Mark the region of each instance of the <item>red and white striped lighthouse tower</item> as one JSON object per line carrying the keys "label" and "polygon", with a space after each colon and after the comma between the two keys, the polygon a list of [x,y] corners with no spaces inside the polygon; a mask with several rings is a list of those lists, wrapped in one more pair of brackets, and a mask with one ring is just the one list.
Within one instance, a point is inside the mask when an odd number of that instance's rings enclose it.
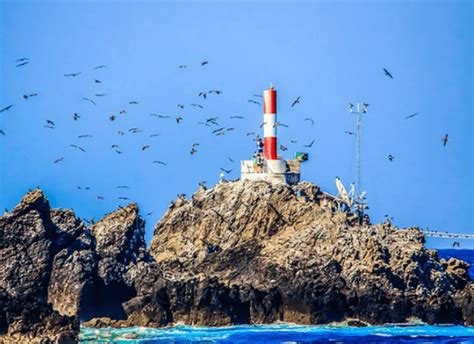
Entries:
{"label": "red and white striped lighthouse tower", "polygon": [[276,91],[272,85],[271,85],[269,89],[264,90],[263,96],[264,98],[264,120],[263,124],[264,132],[264,160],[278,160],[277,151],[277,132],[276,123],[277,103],[276,99],[277,95]]}

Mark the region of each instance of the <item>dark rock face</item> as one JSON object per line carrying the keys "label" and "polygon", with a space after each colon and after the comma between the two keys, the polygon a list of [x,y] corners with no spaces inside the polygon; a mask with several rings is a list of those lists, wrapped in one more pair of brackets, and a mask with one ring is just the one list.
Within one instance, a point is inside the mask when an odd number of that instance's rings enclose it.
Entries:
{"label": "dark rock face", "polygon": [[68,232],[54,223],[50,215],[49,203],[44,197],[41,191],[37,190],[26,195],[20,203],[13,211],[0,218],[0,232],[1,236],[0,245],[0,264],[2,268],[2,275],[0,280],[1,332],[4,342],[33,342],[41,338],[46,341],[71,342],[76,341],[79,328],[79,321],[74,317],[59,314],[48,302],[48,288],[56,254],[64,248],[74,237],[78,233],[73,230]]}
{"label": "dark rock face", "polygon": [[336,212],[317,186],[307,183],[290,186],[240,181],[220,184],[209,190],[202,188],[189,200],[178,198],[156,226],[150,252],[145,248],[144,224],[134,204],[119,209],[88,228],[69,210],[51,209],[40,190],[29,192],[14,210],[0,218],[0,260],[2,267],[0,283],[0,339],[9,342],[28,341],[73,342],[77,340],[80,319],[92,327],[163,326],[178,323],[213,326],[284,321],[305,324],[316,324],[345,321],[353,326],[421,320],[428,323],[450,323],[474,325],[474,286],[467,273],[468,264],[457,259],[439,260],[436,251],[425,250],[423,234],[416,228],[400,230],[389,224],[359,225],[352,214]]}

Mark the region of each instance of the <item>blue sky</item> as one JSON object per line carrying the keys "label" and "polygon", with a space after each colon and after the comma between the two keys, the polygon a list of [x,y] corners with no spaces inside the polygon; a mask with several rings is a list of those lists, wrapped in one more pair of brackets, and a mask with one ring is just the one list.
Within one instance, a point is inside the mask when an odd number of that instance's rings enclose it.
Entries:
{"label": "blue sky", "polygon": [[[347,184],[355,179],[354,138],[343,132],[355,130],[355,118],[347,111],[347,102],[370,102],[369,113],[363,118],[362,159],[362,187],[367,193],[372,221],[379,222],[389,213],[397,226],[417,226],[462,233],[474,233],[474,204],[472,180],[474,176],[473,129],[473,4],[468,1],[228,1],[224,2],[194,1],[1,1],[0,6],[0,108],[14,104],[10,110],[0,113],[0,164],[0,209],[13,207],[29,188],[41,186],[54,207],[73,208],[80,217],[100,219],[103,215],[128,202],[117,197],[127,197],[138,203],[147,221],[147,239],[151,238],[154,225],[178,193],[192,194],[201,179],[211,186],[219,179],[220,167],[234,170],[228,178],[239,178],[239,160],[248,158],[254,152],[254,144],[245,132],[259,132],[263,109],[247,101],[273,82],[279,93],[279,119],[290,128],[279,128],[279,141],[290,149],[283,154],[289,158],[314,138],[309,161],[302,166],[302,179],[316,183],[330,193],[336,192],[334,180],[337,175]],[[223,136],[211,135],[211,128],[196,123],[217,116],[222,127],[235,127]],[[450,247],[451,240],[429,239],[430,247]],[[222,90],[223,94],[200,98],[197,93],[215,89]],[[152,117],[150,113],[183,118],[182,122]],[[28,56],[30,63],[16,68],[15,59]],[[196,155],[189,153],[194,142],[200,142]],[[55,129],[44,128],[47,119],[55,122]],[[441,139],[448,132],[449,144],[444,148]],[[395,79],[384,76],[383,67],[391,71]],[[301,96],[301,103],[291,108],[291,101]],[[474,243],[463,240],[462,247],[474,247]],[[73,72],[82,72],[76,78],[63,76]],[[308,117],[315,119],[314,127],[303,120]],[[167,166],[153,164],[154,159],[165,161]],[[24,101],[22,94],[39,94]],[[135,127],[143,131],[133,134],[127,130]],[[404,117],[416,112],[420,115],[408,120]],[[90,186],[90,191],[78,190],[77,186]],[[119,144],[120,156],[110,147]],[[94,99],[97,105],[84,101],[84,97]],[[75,149],[70,144],[82,146],[86,152]],[[105,64],[107,68],[93,70],[94,66]],[[396,157],[393,162],[387,160],[388,153]],[[200,104],[205,108],[191,107],[192,102]],[[92,138],[77,138],[83,134],[91,134]],[[131,189],[116,189],[120,185],[128,185]],[[76,122],[72,117],[75,112],[81,116]],[[112,122],[108,118],[113,114],[118,118]],[[65,161],[53,164],[61,156]],[[245,116],[243,120],[228,117]]]}

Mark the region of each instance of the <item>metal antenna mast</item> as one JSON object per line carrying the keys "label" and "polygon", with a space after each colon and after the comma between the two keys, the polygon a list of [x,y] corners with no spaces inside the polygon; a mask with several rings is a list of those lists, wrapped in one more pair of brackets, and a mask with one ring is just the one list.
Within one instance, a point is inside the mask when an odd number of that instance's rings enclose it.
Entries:
{"label": "metal antenna mast", "polygon": [[[355,109],[353,104],[349,102],[349,111],[356,115],[356,170],[357,176],[355,188],[355,197],[361,197],[361,156],[360,152],[361,132],[361,114],[367,113],[367,109],[369,104],[365,103],[361,104],[357,102]],[[360,198],[358,201],[359,206],[358,207],[359,216],[363,216],[364,208],[363,203]]]}

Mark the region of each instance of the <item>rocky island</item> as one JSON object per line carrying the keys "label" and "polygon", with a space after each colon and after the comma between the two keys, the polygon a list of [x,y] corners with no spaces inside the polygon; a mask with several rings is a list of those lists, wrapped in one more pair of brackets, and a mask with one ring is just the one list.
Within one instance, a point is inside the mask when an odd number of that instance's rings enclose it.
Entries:
{"label": "rocky island", "polygon": [[77,341],[81,321],[91,327],[168,326],[179,323],[212,326],[273,323],[279,321],[303,324],[319,324],[348,321],[356,325],[420,321],[432,324],[444,323],[474,326],[474,285],[467,272],[468,264],[456,259],[439,259],[436,251],[425,248],[423,235],[418,228],[399,229],[391,224],[360,224],[351,212],[338,212],[317,185],[306,182],[290,185],[245,180],[219,183],[210,189],[201,186],[191,198],[178,197],[156,225],[153,239],[148,249],[144,240],[145,224],[135,203],[121,208],[88,227],[70,210],[52,209],[41,189],[29,192],[14,209],[1,217],[0,339],[6,342],[72,343]]}

